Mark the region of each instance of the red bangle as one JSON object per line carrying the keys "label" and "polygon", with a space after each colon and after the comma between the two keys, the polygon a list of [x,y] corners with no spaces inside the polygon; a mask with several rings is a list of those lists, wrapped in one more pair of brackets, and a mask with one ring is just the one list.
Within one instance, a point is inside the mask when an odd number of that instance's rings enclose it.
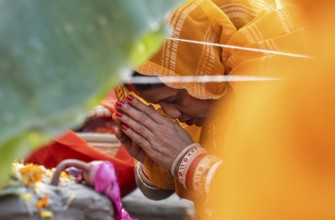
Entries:
{"label": "red bangle", "polygon": [[175,177],[179,176],[178,175],[178,167],[177,169],[178,161],[179,163],[185,154],[186,154],[192,149],[197,147],[201,147],[200,144],[196,143],[192,143],[194,144],[191,144],[185,147],[177,156],[174,160],[170,170],[171,174]]}
{"label": "red bangle", "polygon": [[178,173],[178,179],[181,184],[185,187],[186,185],[186,177],[187,171],[189,168],[191,164],[191,163],[197,156],[206,152],[204,149],[200,147],[197,147],[192,149],[183,157],[179,166]]}
{"label": "red bangle", "polygon": [[193,182],[193,178],[195,170],[199,163],[203,158],[207,156],[207,154],[206,153],[202,153],[194,158],[190,165],[188,171],[187,169],[186,177],[185,186],[184,186],[186,189],[193,190],[193,185],[192,187]]}

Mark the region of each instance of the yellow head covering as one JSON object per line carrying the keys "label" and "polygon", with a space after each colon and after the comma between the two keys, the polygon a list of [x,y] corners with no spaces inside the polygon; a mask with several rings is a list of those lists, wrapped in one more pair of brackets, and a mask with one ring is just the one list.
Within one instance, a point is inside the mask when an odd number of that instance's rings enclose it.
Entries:
{"label": "yellow head covering", "polygon": [[[276,9],[276,5],[275,0],[192,0],[174,12],[170,18],[169,23],[173,31],[171,38],[201,42],[224,44],[273,50],[280,48],[287,52],[292,52],[301,51],[301,48],[287,48],[279,47],[286,44],[285,35],[298,31],[301,27],[301,23],[295,20],[289,8]],[[258,75],[265,74],[262,68],[265,62],[264,60],[259,60],[256,64],[252,63],[251,65],[259,65],[260,72],[254,73],[246,72],[248,64],[237,71],[231,72],[240,65],[244,65],[244,61],[249,61],[267,54],[261,53],[228,49],[222,47],[178,41],[179,40],[168,39],[157,53],[148,61],[136,68],[136,71],[144,75],[155,76],[194,76],[195,78],[201,76],[220,76],[229,74],[240,75]],[[178,89],[186,89],[190,95],[200,99],[217,99],[223,96],[227,87],[225,83],[201,82],[201,80],[195,80],[195,82],[168,82],[161,78],[161,79],[167,86]]]}

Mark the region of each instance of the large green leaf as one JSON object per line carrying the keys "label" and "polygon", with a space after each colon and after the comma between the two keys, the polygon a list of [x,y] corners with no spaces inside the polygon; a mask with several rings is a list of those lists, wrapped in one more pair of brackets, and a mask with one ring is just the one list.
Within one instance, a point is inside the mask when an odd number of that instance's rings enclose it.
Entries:
{"label": "large green leaf", "polygon": [[118,82],[120,74],[127,74],[132,66],[145,59],[162,43],[166,30],[164,23],[164,18],[167,12],[176,6],[181,0],[0,0],[0,158],[0,184],[4,179],[5,175],[13,160],[22,156],[33,146],[39,145],[46,135],[55,135],[83,119],[89,108],[96,103],[110,89]]}

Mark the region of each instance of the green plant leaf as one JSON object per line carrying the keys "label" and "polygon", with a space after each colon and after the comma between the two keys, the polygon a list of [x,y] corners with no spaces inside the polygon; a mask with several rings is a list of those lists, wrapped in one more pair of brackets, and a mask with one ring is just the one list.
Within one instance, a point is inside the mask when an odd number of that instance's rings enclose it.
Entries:
{"label": "green plant leaf", "polygon": [[36,146],[45,140],[45,135],[52,137],[82,120],[90,108],[94,105],[114,86],[118,83],[120,74],[129,74],[131,67],[148,58],[160,45],[164,39],[166,29],[164,20],[166,13],[176,7],[181,0],[35,0],[1,0],[0,5],[0,115],[0,183],[3,182],[12,161],[24,155],[31,147]]}

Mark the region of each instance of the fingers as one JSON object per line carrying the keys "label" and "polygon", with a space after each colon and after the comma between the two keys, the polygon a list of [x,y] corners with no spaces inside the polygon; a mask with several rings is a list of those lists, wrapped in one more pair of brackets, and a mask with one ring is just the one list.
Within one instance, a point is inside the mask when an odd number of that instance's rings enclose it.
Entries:
{"label": "fingers", "polygon": [[129,154],[130,155],[137,160],[143,163],[144,162],[145,152],[135,143],[120,130],[120,128],[116,128],[115,131],[115,135],[124,146]]}
{"label": "fingers", "polygon": [[[121,112],[117,111],[116,113],[117,121],[124,124],[122,128],[125,128],[125,124],[126,126],[132,129],[131,131],[136,133],[138,136],[144,137],[148,139],[152,138],[153,135],[151,131],[144,125],[142,124],[148,124],[150,123],[148,118],[142,118],[144,119],[139,118],[140,123],[127,116],[127,115]],[[140,115],[142,114],[143,116],[143,113],[140,113]],[[126,131],[125,129],[124,132]]]}
{"label": "fingers", "polygon": [[112,118],[115,123],[116,126],[121,127],[122,123],[121,122],[118,118],[117,113],[117,111],[112,114]]}
{"label": "fingers", "polygon": [[151,106],[146,105],[132,95],[128,95],[127,98],[128,104],[129,104],[134,108],[143,114],[137,117],[141,117],[142,121],[144,119],[146,119],[146,117],[150,118],[156,122],[159,123],[164,123],[167,119],[160,114]]}
{"label": "fingers", "polygon": [[129,148],[131,144],[131,140],[122,132],[120,128],[116,128],[115,131],[115,135],[118,140],[127,148],[128,146]]}
{"label": "fingers", "polygon": [[[133,97],[128,95],[127,98],[127,102],[118,101],[115,106],[117,119],[122,123],[122,132],[134,143],[136,143],[138,148],[141,148],[143,153],[145,153],[151,157],[155,157],[159,161],[163,161],[171,151],[172,151],[174,155],[174,148],[171,150],[167,150],[171,148],[164,148],[175,136],[176,131],[175,127],[170,125],[175,125],[174,123],[157,112],[153,108],[142,103],[137,99]],[[128,144],[127,149],[128,151],[133,157],[136,153],[139,158],[140,151],[133,152],[137,149],[131,149]],[[184,146],[184,143],[178,143],[173,143],[173,145],[180,146]],[[168,128],[168,131],[165,129]]]}
{"label": "fingers", "polygon": [[154,129],[156,122],[154,121],[145,114],[141,112],[140,112],[128,104],[123,102],[118,104],[120,105],[117,107],[117,111],[115,113],[117,123],[121,123],[125,124],[130,127],[135,131],[142,134],[147,135],[151,134],[148,128]]}
{"label": "fingers", "polygon": [[149,141],[145,139],[142,135],[140,135],[133,130],[132,128],[125,125],[122,125],[122,130],[125,135],[135,143],[140,146],[137,147],[144,149],[142,150],[147,151],[150,149],[150,145]]}
{"label": "fingers", "polygon": [[128,125],[135,131],[142,133],[145,131],[144,127],[151,131],[150,133],[154,133],[154,130],[159,126],[165,124],[169,120],[154,110],[150,105],[148,106],[144,104],[137,99],[130,95],[128,95],[127,98],[128,102],[120,101],[116,102],[115,109],[117,110],[116,115],[121,122]]}

